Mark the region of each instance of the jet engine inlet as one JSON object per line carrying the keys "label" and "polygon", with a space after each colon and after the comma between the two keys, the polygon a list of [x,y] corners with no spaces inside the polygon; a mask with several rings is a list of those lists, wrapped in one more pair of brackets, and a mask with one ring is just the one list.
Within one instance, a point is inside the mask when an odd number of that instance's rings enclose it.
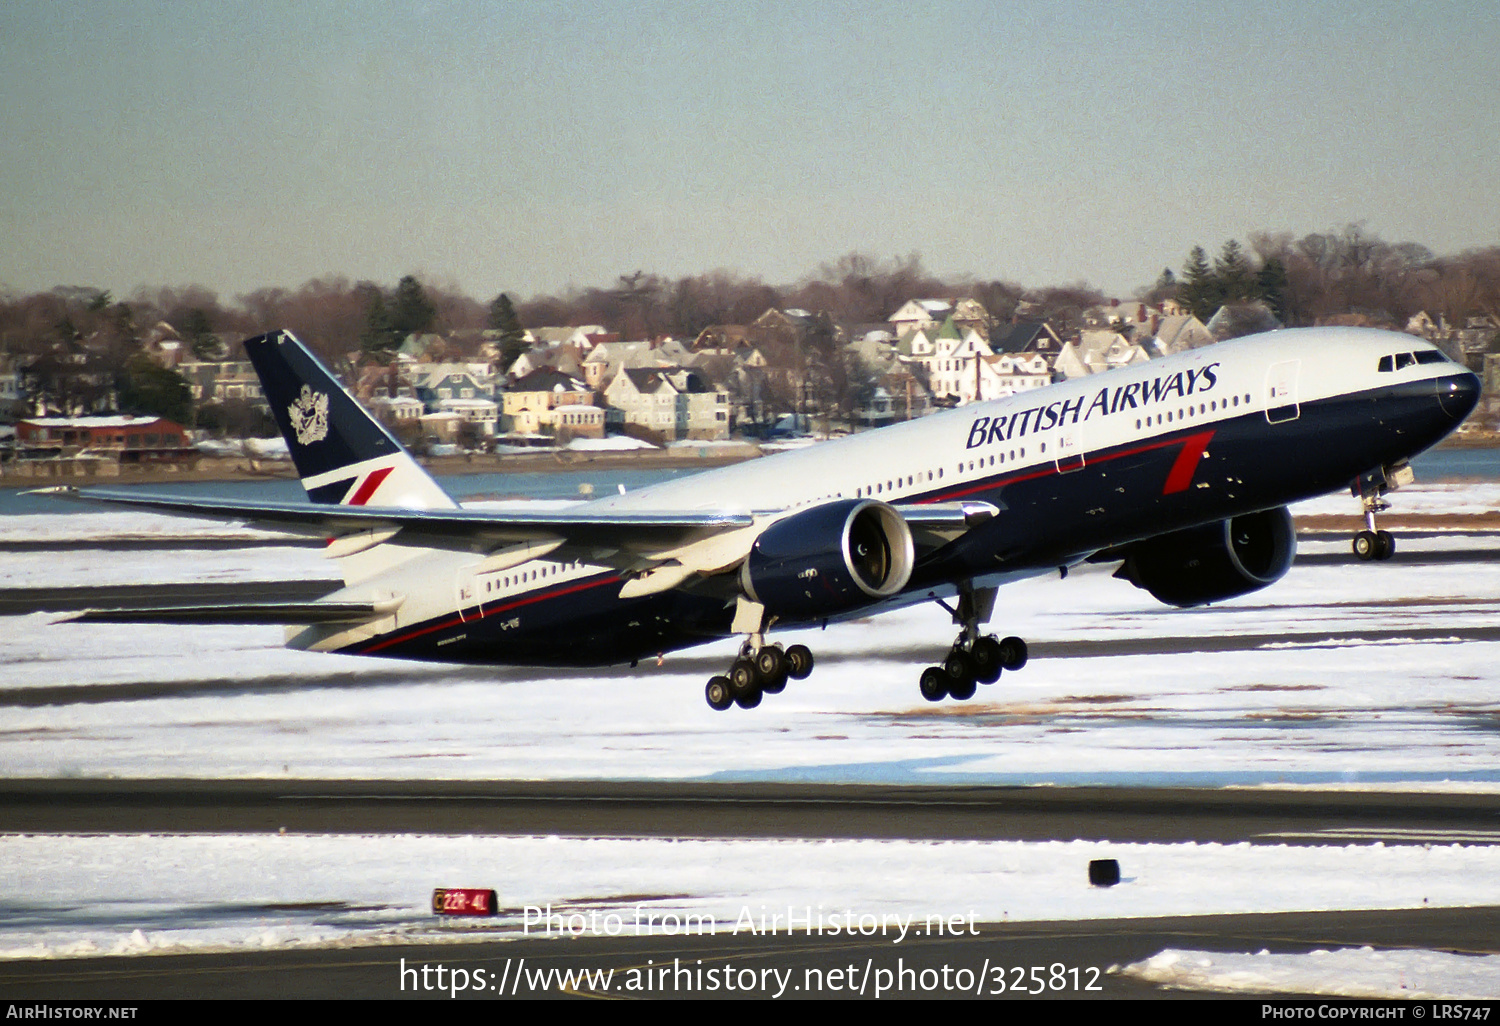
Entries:
{"label": "jet engine inlet", "polygon": [[910,578],[914,561],[914,545],[909,528],[894,508],[872,500],[838,500],[793,514],[771,525],[757,538],[741,571],[741,584],[747,594],[780,618],[816,618],[852,609],[901,592]]}

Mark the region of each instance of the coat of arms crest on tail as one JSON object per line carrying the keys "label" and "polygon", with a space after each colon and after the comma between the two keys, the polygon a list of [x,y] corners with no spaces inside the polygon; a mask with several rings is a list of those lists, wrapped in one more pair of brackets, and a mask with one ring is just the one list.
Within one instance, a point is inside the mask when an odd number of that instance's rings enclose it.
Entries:
{"label": "coat of arms crest on tail", "polygon": [[328,431],[328,395],[324,393],[313,393],[309,385],[304,384],[298,397],[288,409],[289,418],[298,443],[304,446],[325,438]]}

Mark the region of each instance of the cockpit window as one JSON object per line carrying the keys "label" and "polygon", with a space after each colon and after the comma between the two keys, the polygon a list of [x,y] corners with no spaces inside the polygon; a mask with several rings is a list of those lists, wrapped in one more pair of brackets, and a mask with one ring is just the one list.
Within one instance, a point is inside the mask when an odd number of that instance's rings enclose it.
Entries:
{"label": "cockpit window", "polygon": [[1415,365],[1427,365],[1444,363],[1448,362],[1448,358],[1438,350],[1426,350],[1413,353],[1402,353],[1380,357],[1377,372],[1390,372]]}

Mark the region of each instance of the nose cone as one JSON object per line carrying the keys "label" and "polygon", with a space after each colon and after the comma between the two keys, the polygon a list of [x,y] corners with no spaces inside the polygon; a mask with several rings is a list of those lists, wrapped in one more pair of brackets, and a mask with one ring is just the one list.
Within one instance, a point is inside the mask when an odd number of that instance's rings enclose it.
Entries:
{"label": "nose cone", "polygon": [[1445,414],[1453,418],[1455,424],[1463,421],[1477,405],[1481,390],[1481,382],[1477,375],[1470,372],[1462,372],[1438,378],[1435,383],[1440,404]]}

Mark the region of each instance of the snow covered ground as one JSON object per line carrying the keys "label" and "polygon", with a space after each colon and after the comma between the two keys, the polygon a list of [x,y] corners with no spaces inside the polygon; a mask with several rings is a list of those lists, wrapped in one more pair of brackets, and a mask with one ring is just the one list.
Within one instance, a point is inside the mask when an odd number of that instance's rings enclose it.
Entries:
{"label": "snow covered ground", "polygon": [[[818,656],[814,675],[751,711],[712,712],[702,700],[702,682],[728,664],[734,643],[722,642],[623,672],[456,667],[286,652],[278,628],[76,625],[44,613],[0,621],[0,775],[684,779],[1430,787],[1500,790],[1499,645],[1450,633],[1500,626],[1500,564],[1404,565],[1299,566],[1273,588],[1205,610],[1172,611],[1098,569],[1004,588],[994,626],[1052,652],[965,703],[925,704],[915,677],[953,640],[946,612],[928,605],[778,641],[805,640]],[[651,894],[652,909],[733,918],[743,906],[823,905],[873,913],[974,914],[980,921],[1500,903],[1500,846],[1278,848],[1265,846],[968,843],[382,837],[0,837],[1,957],[317,943],[371,943],[467,929],[433,923],[425,905],[435,885],[495,886],[507,907],[568,903],[622,909]],[[317,549],[274,546],[266,550],[9,552],[0,563],[0,587],[329,577]],[[1409,994],[1418,971],[1434,994],[1500,995],[1500,970],[1491,958],[1447,964],[1431,953],[1359,952],[1306,957],[1167,953],[1129,971],[1192,987],[1293,974],[1379,980],[1368,993]],[[251,536],[255,532],[134,513],[4,518],[0,540],[191,536]],[[1403,490],[1401,512],[1494,511],[1500,486],[1482,483]],[[1086,886],[1085,863],[1099,856],[1120,858],[1126,882],[1106,892]],[[1158,651],[1101,657],[1087,644],[1140,643],[1167,638]],[[1352,501],[1337,496],[1295,511],[1351,513]]]}
{"label": "snow covered ground", "polygon": [[[885,841],[601,839],[544,837],[134,836],[38,837],[0,835],[0,892],[7,895],[0,920],[0,959],[202,950],[474,940],[477,936],[675,936],[701,927],[749,937],[764,924],[806,933],[805,922],[831,927],[850,924],[890,942],[893,957],[935,916],[968,924],[1046,919],[1089,919],[1278,910],[1323,910],[1500,903],[1500,848],[1476,846],[1305,848],[1248,845]],[[1415,965],[1430,975],[1423,988],[1446,996],[1500,994],[1500,957],[1460,959],[1439,967],[1432,952],[1346,952],[1322,976],[1343,986],[1358,973],[1362,986],[1400,997]],[[1179,986],[1244,987],[1235,956],[1179,954],[1175,960],[1162,956],[1130,971]],[[495,888],[501,913],[490,920],[442,920],[429,913],[432,889],[443,885]],[[1098,857],[1119,860],[1122,882],[1108,889],[1088,886],[1087,862]],[[1266,980],[1320,956],[1255,956]]]}
{"label": "snow covered ground", "polygon": [[1147,961],[1122,968],[1123,974],[1176,989],[1238,993],[1316,994],[1361,999],[1494,999],[1500,979],[1500,956],[1477,956],[1435,951],[1378,951],[1368,947],[1357,949],[1319,950],[1306,954],[1260,952],[1245,954],[1167,949]]}

